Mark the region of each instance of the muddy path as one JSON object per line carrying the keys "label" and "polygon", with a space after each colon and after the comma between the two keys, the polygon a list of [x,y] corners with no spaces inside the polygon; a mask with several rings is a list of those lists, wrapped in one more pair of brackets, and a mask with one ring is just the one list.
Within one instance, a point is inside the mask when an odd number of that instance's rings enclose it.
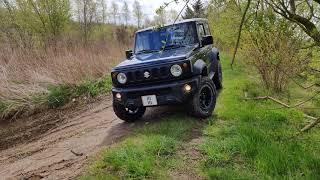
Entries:
{"label": "muddy path", "polygon": [[143,120],[135,124],[131,124],[125,123],[117,118],[113,112],[110,97],[107,97],[103,100],[88,104],[78,109],[55,111],[40,114],[24,119],[19,119],[12,123],[0,124],[0,146],[0,179],[72,179],[80,175],[86,169],[88,164],[92,158],[105,147],[118,141],[123,137],[129,135],[132,130],[138,126],[143,126],[146,122],[153,121],[160,118],[165,115],[174,113],[175,109],[166,107],[149,109]]}

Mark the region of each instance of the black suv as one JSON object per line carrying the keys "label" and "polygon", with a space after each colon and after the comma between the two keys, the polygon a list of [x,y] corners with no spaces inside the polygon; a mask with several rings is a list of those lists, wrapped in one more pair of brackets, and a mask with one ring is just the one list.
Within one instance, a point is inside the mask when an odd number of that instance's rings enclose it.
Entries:
{"label": "black suv", "polygon": [[206,19],[190,19],[162,27],[154,27],[141,30],[135,33],[135,38],[134,49],[125,52],[127,59],[118,65],[113,69],[111,74],[113,83],[112,94],[113,92],[113,107],[116,114],[120,119],[128,122],[132,122],[141,118],[144,114],[147,107],[174,104],[183,104],[187,105],[188,111],[193,115],[200,118],[206,118],[211,116],[216,104],[217,90],[222,88],[222,73],[218,49],[213,47],[213,39]]}

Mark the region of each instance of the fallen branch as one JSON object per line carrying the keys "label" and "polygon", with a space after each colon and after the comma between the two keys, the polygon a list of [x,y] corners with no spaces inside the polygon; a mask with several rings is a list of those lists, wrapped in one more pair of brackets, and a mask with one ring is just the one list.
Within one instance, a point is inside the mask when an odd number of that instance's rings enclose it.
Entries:
{"label": "fallen branch", "polygon": [[[292,107],[285,103],[275,98],[268,96],[264,96],[263,97],[247,98],[244,99],[248,100],[268,100],[268,99],[273,101],[287,108],[293,108],[298,106],[304,103],[300,103]],[[307,131],[314,127],[318,124],[320,123],[320,118],[318,118],[305,114],[304,113],[304,117],[314,120],[314,121],[309,124],[299,131],[302,133]]]}
{"label": "fallen branch", "polygon": [[311,88],[314,87],[319,87],[320,85],[319,83],[316,83],[306,86],[303,85],[298,82],[293,78],[291,78],[292,81],[301,88],[306,90]]}
{"label": "fallen branch", "polygon": [[266,96],[253,98],[247,98],[247,95],[245,95],[246,99],[248,100],[252,99],[250,100],[264,100],[269,99],[287,108],[295,108],[300,106],[312,100],[320,94],[320,91],[319,91],[317,92],[313,95],[313,96],[308,99],[298,103],[296,105],[290,106],[287,104],[283,102],[281,102],[281,101],[270,96]]}
{"label": "fallen branch", "polygon": [[263,96],[265,97],[261,97],[249,98],[244,98],[247,100],[268,100],[268,99],[273,101],[285,107],[290,108],[290,106],[283,102],[281,102],[281,101],[269,96]]}
{"label": "fallen branch", "polygon": [[305,114],[304,113],[304,117],[312,120],[316,120],[319,119],[312,116]]}
{"label": "fallen branch", "polygon": [[320,123],[320,118],[317,119],[313,122],[307,125],[302,129],[301,128],[301,133],[309,131],[310,129],[314,127],[318,124]]}
{"label": "fallen branch", "polygon": [[72,153],[76,156],[83,156],[84,154],[83,153],[79,153],[75,152],[72,150],[70,150],[71,152]]}

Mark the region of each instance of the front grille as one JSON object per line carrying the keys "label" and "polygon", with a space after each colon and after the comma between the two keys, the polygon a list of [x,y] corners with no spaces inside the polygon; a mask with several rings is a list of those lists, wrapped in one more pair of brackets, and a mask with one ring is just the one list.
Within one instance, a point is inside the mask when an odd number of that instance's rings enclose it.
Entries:
{"label": "front grille", "polygon": [[[175,80],[179,80],[187,78],[191,76],[191,69],[190,62],[186,61],[182,61],[184,62],[178,62],[162,65],[146,67],[144,67],[128,69],[121,71],[122,70],[118,71],[126,74],[128,79],[126,84],[125,85],[121,85],[121,84],[117,82],[116,76],[118,72],[114,72],[112,74],[114,86],[119,87],[137,86],[142,85],[151,85],[155,83],[171,81]],[[187,63],[187,67],[183,68],[183,74],[179,77],[173,77],[170,72],[170,69],[173,64],[178,64],[182,67],[184,63]]]}
{"label": "front grille", "polygon": [[[128,84],[131,84],[139,82],[144,82],[160,80],[166,79],[170,78],[169,67],[156,67],[154,68],[146,68],[132,71],[126,72],[128,79]],[[145,76],[145,72],[147,75],[149,76]]]}

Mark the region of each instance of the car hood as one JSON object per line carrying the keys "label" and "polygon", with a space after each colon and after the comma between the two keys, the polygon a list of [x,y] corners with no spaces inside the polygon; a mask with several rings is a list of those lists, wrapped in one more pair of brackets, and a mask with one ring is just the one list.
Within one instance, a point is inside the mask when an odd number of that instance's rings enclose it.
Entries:
{"label": "car hood", "polygon": [[131,60],[126,60],[122,62],[113,69],[116,70],[131,68],[143,66],[147,66],[151,64],[153,65],[158,64],[168,63],[168,62],[186,59],[193,51],[195,47],[196,46],[190,46],[186,47],[174,49],[173,49],[160,52],[151,53],[135,55],[133,57]]}

